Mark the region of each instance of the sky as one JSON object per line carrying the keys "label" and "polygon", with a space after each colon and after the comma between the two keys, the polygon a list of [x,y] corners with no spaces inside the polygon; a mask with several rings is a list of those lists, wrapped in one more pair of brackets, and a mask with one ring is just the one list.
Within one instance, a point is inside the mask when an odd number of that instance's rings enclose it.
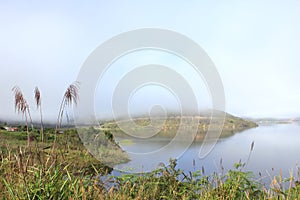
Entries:
{"label": "sky", "polygon": [[[38,120],[38,112],[34,103],[34,89],[37,85],[41,91],[43,111],[45,120],[52,120],[56,118],[65,89],[77,78],[83,64],[91,53],[101,44],[116,35],[129,31],[142,28],[156,28],[172,30],[188,37],[201,46],[214,63],[222,80],[226,101],[226,111],[237,116],[248,117],[295,117],[300,116],[300,77],[300,62],[299,58],[300,46],[300,1],[295,0],[281,1],[272,0],[258,1],[204,1],[194,0],[183,2],[167,0],[163,1],[130,1],[90,1],[83,3],[79,1],[8,1],[0,0],[0,68],[1,72],[0,83],[0,119],[22,120],[22,116],[18,115],[14,109],[13,96],[11,89],[16,85],[20,87],[29,104],[34,120]],[[135,96],[129,103],[129,109],[138,110],[156,104],[166,105],[177,108],[175,96],[168,91],[156,85],[152,87],[145,87],[146,92],[135,91]],[[119,65],[126,65],[130,63],[149,64],[149,57],[143,61],[143,55],[149,55],[158,62],[173,65],[180,73],[185,74],[189,78],[194,73],[185,71],[186,67],[175,57],[144,52],[119,61]],[[110,100],[104,98],[111,95],[110,85],[107,81],[106,93],[95,93],[96,104],[95,109],[99,118],[110,114]],[[192,87],[199,90],[195,96],[203,98],[199,102],[201,108],[210,107],[209,94],[202,79],[199,84],[193,83]],[[106,79],[115,81],[119,76],[118,65]]]}

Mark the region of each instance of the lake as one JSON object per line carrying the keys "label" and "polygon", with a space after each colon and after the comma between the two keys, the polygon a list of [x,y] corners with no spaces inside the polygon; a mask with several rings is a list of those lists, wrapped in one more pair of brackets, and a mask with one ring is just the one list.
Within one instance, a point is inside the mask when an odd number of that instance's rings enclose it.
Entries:
{"label": "lake", "polygon": [[[244,169],[246,171],[252,171],[256,177],[261,177],[257,174],[262,173],[262,179],[269,182],[274,175],[279,175],[281,169],[284,177],[289,177],[290,173],[299,178],[299,174],[298,165],[300,161],[300,124],[294,123],[289,124],[269,124],[267,125],[261,124],[256,128],[249,129],[233,135],[227,138],[221,138],[210,153],[205,157],[201,159],[198,157],[200,148],[203,143],[194,143],[185,151],[185,144],[178,143],[174,152],[183,152],[182,156],[178,157],[178,167],[182,169],[186,172],[204,169],[205,174],[209,175],[214,172],[221,173],[222,169],[220,162],[222,158],[222,165],[225,172],[233,168],[233,164],[240,160],[247,163]],[[133,152],[145,153],[144,157],[135,157],[134,154],[130,154],[131,162],[116,166],[116,169],[135,172],[145,172],[155,168],[161,160],[165,160],[167,155],[162,152],[159,157],[152,158],[147,156],[147,152],[156,150],[166,145],[169,141],[165,139],[159,140],[140,140],[136,139],[121,147],[126,151]],[[252,141],[254,144],[254,148],[248,161]],[[120,174],[119,170],[114,170],[112,174],[116,175]],[[116,138],[117,141],[121,141],[121,138]]]}

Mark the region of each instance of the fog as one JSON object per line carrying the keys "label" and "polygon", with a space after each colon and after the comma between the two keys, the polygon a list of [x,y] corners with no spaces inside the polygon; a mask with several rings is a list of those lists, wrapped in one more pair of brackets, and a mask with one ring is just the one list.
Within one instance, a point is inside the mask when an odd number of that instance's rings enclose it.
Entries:
{"label": "fog", "polygon": [[[293,117],[300,116],[300,91],[299,86],[300,62],[298,54],[300,50],[300,1],[276,1],[226,2],[222,3],[194,1],[185,2],[163,1],[155,1],[150,2],[130,1],[92,1],[83,5],[72,1],[31,2],[15,1],[2,2],[0,9],[0,67],[1,71],[0,86],[0,120],[24,120],[14,110],[13,94],[11,90],[15,85],[19,86],[29,104],[34,120],[39,120],[39,115],[34,102],[34,89],[37,85],[41,91],[44,117],[46,121],[55,121],[65,89],[77,78],[83,64],[96,47],[112,37],[123,32],[141,28],[159,28],[172,30],[187,36],[201,46],[214,63],[222,80],[226,101],[226,112],[243,117]],[[111,100],[114,89],[120,78],[138,65],[157,64],[168,66],[184,77],[195,93],[199,111],[211,108],[211,97],[204,78],[196,76],[191,67],[177,56],[167,54],[163,52],[144,51],[134,53],[115,62],[107,72],[95,90],[95,95],[90,98],[95,98],[95,115],[99,118],[106,118],[112,116]],[[169,112],[180,112],[180,102],[174,93],[166,88],[156,84],[152,84],[141,88],[132,93],[130,101],[120,99],[120,103],[128,104],[129,112],[133,114],[143,114],[149,112],[153,106],[159,105]],[[72,109],[68,109],[68,113],[72,116]]]}

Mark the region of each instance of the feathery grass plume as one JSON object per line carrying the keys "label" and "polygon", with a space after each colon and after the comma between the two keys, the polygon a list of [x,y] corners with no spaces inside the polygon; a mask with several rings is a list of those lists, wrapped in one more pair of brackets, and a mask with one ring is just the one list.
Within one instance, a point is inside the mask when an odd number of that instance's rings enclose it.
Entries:
{"label": "feathery grass plume", "polygon": [[254,148],[254,143],[255,145],[254,141],[252,141],[250,149],[250,152],[248,156],[247,160],[245,164],[247,166],[250,160],[250,158]]}
{"label": "feathery grass plume", "polygon": [[40,92],[37,86],[34,91],[35,95],[35,98],[37,106],[38,108],[41,104],[41,97]]}
{"label": "feathery grass plume", "polygon": [[69,86],[65,92],[60,106],[59,113],[57,119],[57,121],[55,133],[53,146],[52,151],[52,156],[54,156],[54,151],[56,143],[57,138],[57,134],[60,129],[62,124],[63,114],[66,107],[66,106],[70,106],[73,104],[77,105],[77,102],[79,98],[78,92],[79,84],[78,82],[75,82],[70,85]]}
{"label": "feathery grass plume", "polygon": [[37,108],[39,108],[40,112],[40,116],[41,128],[41,134],[42,142],[44,142],[43,127],[43,118],[42,111],[41,98],[41,94],[39,89],[38,88],[37,86],[34,91],[35,95],[35,97]]}
{"label": "feathery grass plume", "polygon": [[18,86],[16,86],[12,88],[13,94],[14,92],[15,101],[15,105],[14,103],[15,109],[19,114],[22,113],[24,117],[25,115],[26,124],[27,138],[28,142],[28,146],[30,146],[30,135],[28,125],[28,118],[29,118],[32,128],[33,128],[32,120],[27,102],[24,97],[23,94]]}
{"label": "feathery grass plume", "polygon": [[70,85],[67,89],[65,93],[61,104],[59,113],[57,121],[57,132],[61,127],[63,116],[64,110],[66,106],[70,106],[74,103],[76,105],[79,98],[78,93],[79,84],[78,82],[74,82],[74,83]]}
{"label": "feathery grass plume", "polygon": [[38,110],[39,108],[40,114],[40,130],[42,145],[42,152],[44,155],[44,138],[43,123],[42,107],[41,102],[41,94],[39,89],[38,88],[37,86],[34,91],[36,103]]}

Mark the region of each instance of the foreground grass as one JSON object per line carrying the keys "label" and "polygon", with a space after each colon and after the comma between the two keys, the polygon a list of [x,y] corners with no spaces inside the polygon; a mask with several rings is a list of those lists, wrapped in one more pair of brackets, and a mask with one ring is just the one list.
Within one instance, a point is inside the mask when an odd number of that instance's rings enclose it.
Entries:
{"label": "foreground grass", "polygon": [[[261,183],[254,178],[252,172],[245,172],[242,170],[244,165],[240,163],[235,164],[233,170],[229,170],[226,174],[222,175],[216,173],[206,177],[201,171],[197,171],[186,174],[181,170],[176,168],[176,160],[170,160],[170,165],[149,174],[137,175],[126,175],[116,178],[116,183],[115,188],[111,188],[106,196],[112,199],[225,199],[298,199],[300,196],[300,186],[293,185],[293,176],[283,181],[281,177],[275,177],[269,189],[265,188]],[[290,187],[284,191],[283,186],[282,186],[284,182],[290,182]]]}
{"label": "foreground grass", "polygon": [[[26,133],[24,139],[17,133],[13,133],[1,132],[0,183],[0,199],[299,199],[300,195],[300,186],[295,177],[275,177],[271,184],[268,188],[254,178],[252,173],[244,171],[243,163],[239,163],[235,164],[233,169],[224,174],[214,174],[206,176],[202,170],[191,172],[186,174],[181,170],[176,168],[176,160],[170,160],[170,164],[151,173],[145,174],[127,174],[117,177],[100,178],[111,170],[86,152],[74,134],[70,130],[59,136],[58,148],[56,149],[54,158],[46,149],[44,152],[40,150],[40,142],[32,143],[32,147],[26,147]],[[51,133],[48,140],[45,146],[51,145]],[[288,183],[288,188],[283,187],[284,183]],[[96,130],[89,129],[90,134]],[[17,145],[12,145],[15,141]]]}

